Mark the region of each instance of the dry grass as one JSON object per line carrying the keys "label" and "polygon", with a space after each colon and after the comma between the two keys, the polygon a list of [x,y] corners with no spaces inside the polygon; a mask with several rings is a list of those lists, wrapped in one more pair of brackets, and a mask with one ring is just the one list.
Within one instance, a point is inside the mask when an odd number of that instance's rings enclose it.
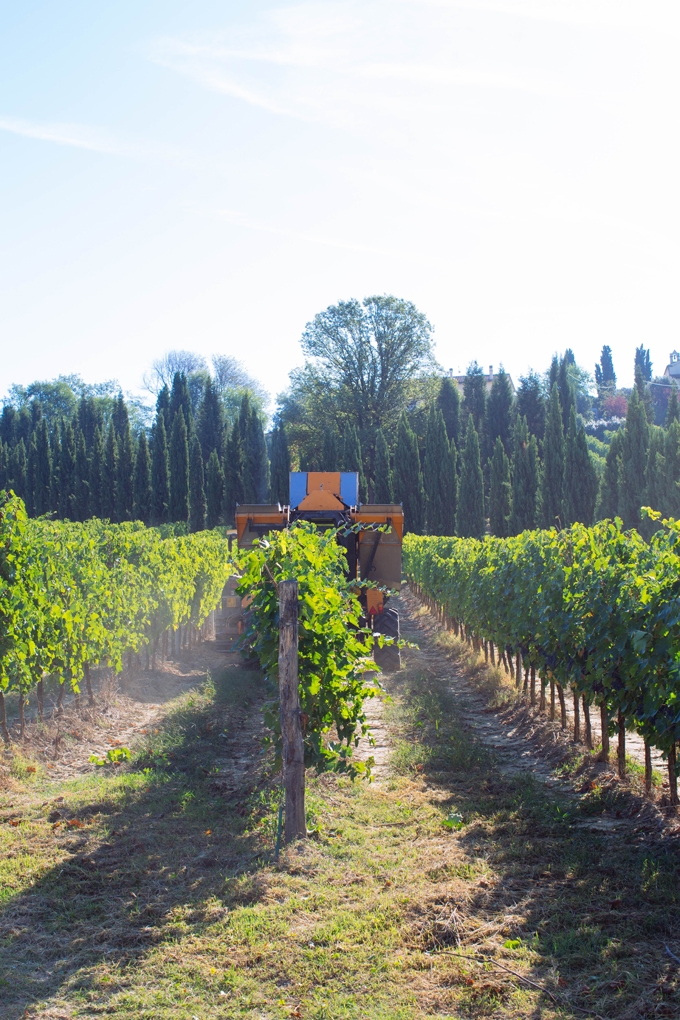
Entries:
{"label": "dry grass", "polygon": [[506,777],[495,758],[461,726],[448,682],[424,667],[420,653],[412,652],[404,670],[387,681],[395,698],[388,715],[395,746],[389,780],[372,786],[334,777],[308,778],[308,823],[315,836],[273,859],[279,787],[261,747],[262,679],[253,671],[230,667],[210,684],[171,703],[159,732],[149,734],[130,768],[105,769],[58,784],[38,773],[13,779],[14,788],[0,795],[0,1016],[5,1020],[107,1016],[126,1018],[274,1018],[412,1020],[427,1017],[557,1018],[596,1015],[612,1020],[678,1015],[677,969],[662,947],[667,941],[678,954],[678,868],[674,844],[643,832],[597,833],[580,823],[593,817],[586,799],[551,794],[529,777]]}

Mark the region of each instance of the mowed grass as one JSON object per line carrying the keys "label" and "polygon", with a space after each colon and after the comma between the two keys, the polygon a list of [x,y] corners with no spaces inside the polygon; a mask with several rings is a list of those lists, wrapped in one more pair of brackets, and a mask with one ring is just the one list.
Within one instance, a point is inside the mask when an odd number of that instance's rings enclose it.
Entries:
{"label": "mowed grass", "polygon": [[128,767],[109,767],[60,787],[22,765],[12,788],[0,794],[0,1018],[113,1016],[143,1018],[343,1018],[499,1017],[578,1017],[587,1013],[612,1018],[678,1016],[677,967],[663,948],[666,942],[680,957],[678,850],[639,832],[601,834],[580,826],[600,810],[591,797],[561,799],[528,778],[511,779],[459,724],[446,683],[427,674],[414,651],[406,668],[388,681],[395,700],[387,711],[395,745],[391,778],[377,786],[333,776],[308,777],[308,824],[313,836],[274,857],[279,797],[278,781],[261,746],[262,680],[257,672],[231,667],[201,691],[181,697],[171,707],[166,720]]}

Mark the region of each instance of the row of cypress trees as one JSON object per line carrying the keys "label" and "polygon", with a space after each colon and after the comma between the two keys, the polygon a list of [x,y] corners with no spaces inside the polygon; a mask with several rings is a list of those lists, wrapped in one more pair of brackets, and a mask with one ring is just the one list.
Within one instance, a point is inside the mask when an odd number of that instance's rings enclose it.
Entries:
{"label": "row of cypress trees", "polygon": [[192,531],[232,521],[236,502],[266,502],[269,494],[269,462],[261,416],[246,391],[243,395],[237,419],[229,426],[218,394],[209,381],[195,416],[185,375],[176,373],[171,388],[163,387],[157,399],[155,420],[148,436],[144,430],[133,436],[126,403],[120,394],[107,421],[101,406],[94,398],[82,397],[75,416],[48,424],[38,401],[20,412],[7,404],[0,418],[0,488],[10,488],[23,498],[31,515],[53,513],[62,518],[79,521],[95,516],[118,522],[139,519],[148,524],[183,523]]}

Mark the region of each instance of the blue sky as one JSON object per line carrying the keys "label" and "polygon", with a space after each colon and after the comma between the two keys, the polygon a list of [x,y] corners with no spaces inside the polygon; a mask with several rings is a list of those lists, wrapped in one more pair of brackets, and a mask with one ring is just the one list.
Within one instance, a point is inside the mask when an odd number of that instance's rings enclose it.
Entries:
{"label": "blue sky", "polygon": [[669,351],[679,346],[680,211],[678,125],[680,17],[675,3],[616,0],[351,0],[299,3],[124,0],[93,2],[0,2],[0,394],[12,383],[79,371],[89,382],[114,377],[134,392],[153,358],[174,347],[236,355],[274,394],[284,388],[290,367],[300,362],[299,336],[313,314],[340,299],[390,292],[414,301],[434,323],[439,362],[462,372],[472,358],[519,373],[547,367],[552,352],[569,346],[590,370],[603,343],[610,343],[621,383],[631,383],[634,346],[650,346],[655,372],[663,372]]}

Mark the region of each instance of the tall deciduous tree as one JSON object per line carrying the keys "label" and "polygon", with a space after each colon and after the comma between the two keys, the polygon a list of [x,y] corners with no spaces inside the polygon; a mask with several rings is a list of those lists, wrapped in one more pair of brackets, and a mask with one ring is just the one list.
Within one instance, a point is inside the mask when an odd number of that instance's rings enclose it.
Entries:
{"label": "tall deciduous tree", "polygon": [[510,478],[510,463],[506,454],[501,437],[497,435],[489,470],[490,483],[489,492],[489,523],[491,533],[499,537],[507,537],[510,532],[510,524],[512,508],[512,494]]}
{"label": "tall deciduous tree", "polygon": [[410,427],[406,415],[403,413],[399,421],[395,454],[394,479],[394,494],[395,500],[402,503],[404,512],[404,529],[419,535],[423,533],[425,521],[425,498],[418,446],[417,437]]}
{"label": "tall deciduous tree", "polygon": [[271,438],[271,452],[270,475],[271,496],[272,500],[286,506],[289,502],[289,478],[291,466],[285,426],[280,422],[273,430]]}
{"label": "tall deciduous tree", "polygon": [[205,529],[207,510],[203,458],[200,442],[194,432],[191,439],[190,458],[190,504],[189,521],[190,531],[195,532]]}
{"label": "tall deciduous tree", "polygon": [[530,435],[526,418],[518,416],[515,423],[513,438],[512,481],[512,512],[510,524],[510,534],[517,534],[534,528],[536,524],[537,497],[539,476],[537,443],[535,434]]}
{"label": "tall deciduous tree", "polygon": [[540,491],[542,524],[544,528],[560,526],[562,511],[564,475],[564,438],[562,414],[557,381],[552,388],[549,401],[543,448],[543,460]]}
{"label": "tall deciduous tree", "polygon": [[644,404],[640,399],[638,388],[634,387],[628,407],[622,445],[618,500],[619,504],[619,513],[626,528],[639,528],[641,520],[640,509],[643,504],[645,485],[645,472],[649,439],[649,427]]}
{"label": "tall deciduous tree", "polygon": [[183,410],[180,405],[174,416],[169,451],[170,481],[169,521],[174,522],[188,522],[189,516],[189,454],[187,430]]}
{"label": "tall deciduous tree", "polygon": [[393,482],[389,451],[383,430],[379,428],[376,434],[376,444],[374,462],[375,466],[374,491],[374,496],[376,504],[389,504],[393,502]]}
{"label": "tall deciduous tree", "polygon": [[487,397],[486,376],[481,368],[475,360],[468,366],[464,382],[463,418],[467,419],[468,415],[472,415],[474,427],[478,434],[481,432],[484,418]]}
{"label": "tall deciduous tree", "polygon": [[146,434],[142,431],[139,438],[136,454],[134,476],[134,517],[147,524],[151,523],[153,512],[151,459]]}
{"label": "tall deciduous tree", "polygon": [[306,326],[301,342],[303,353],[315,363],[329,383],[349,395],[355,422],[361,436],[366,435],[372,444],[376,429],[395,425],[402,407],[405,388],[423,369],[433,366],[432,347],[432,328],[424,315],[411,303],[392,296],[370,296],[362,302],[352,300],[329,307]]}
{"label": "tall deciduous tree", "polygon": [[468,417],[464,447],[461,454],[461,464],[456,521],[456,533],[461,537],[483,538],[485,530],[483,480],[478,436],[471,413]]}
{"label": "tall deciduous tree", "polygon": [[208,460],[205,483],[207,513],[206,524],[210,530],[220,525],[222,505],[224,494],[224,473],[216,450],[212,450]]}
{"label": "tall deciduous tree", "polygon": [[448,439],[456,444],[457,449],[460,444],[460,429],[461,401],[459,389],[455,381],[447,376],[442,379],[440,389],[437,399],[437,404],[442,413],[446,427]]}
{"label": "tall deciduous tree", "polygon": [[152,434],[151,466],[152,474],[152,497],[151,520],[154,525],[159,525],[168,521],[170,496],[169,458],[165,422],[165,415],[162,409],[157,415]]}
{"label": "tall deciduous tree", "polygon": [[590,527],[593,522],[598,489],[598,481],[597,472],[587,447],[585,431],[577,426],[575,409],[572,405],[570,412],[570,419],[565,448],[564,488],[563,507],[563,523],[567,526],[578,521]]}
{"label": "tall deciduous tree", "polygon": [[443,415],[439,407],[431,405],[428,420],[425,449],[423,480],[426,497],[426,524],[428,533],[434,535],[453,535],[455,528],[456,492],[455,455],[455,444],[452,450],[448,439]]}

